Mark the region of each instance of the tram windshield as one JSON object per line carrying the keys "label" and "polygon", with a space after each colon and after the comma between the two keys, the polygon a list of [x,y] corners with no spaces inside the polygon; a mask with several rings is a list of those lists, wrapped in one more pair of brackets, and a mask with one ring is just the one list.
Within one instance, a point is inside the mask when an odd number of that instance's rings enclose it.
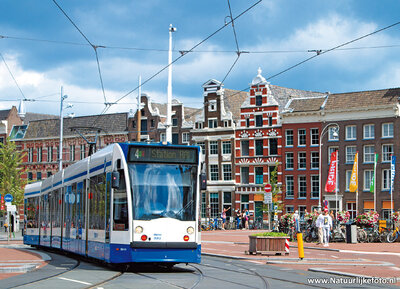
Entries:
{"label": "tram windshield", "polygon": [[136,220],[150,220],[160,218],[172,218],[184,221],[194,221],[196,213],[196,195],[197,167],[194,165],[190,165],[142,163],[137,163],[133,164],[129,164],[129,172],[132,189],[133,211],[133,218]]}

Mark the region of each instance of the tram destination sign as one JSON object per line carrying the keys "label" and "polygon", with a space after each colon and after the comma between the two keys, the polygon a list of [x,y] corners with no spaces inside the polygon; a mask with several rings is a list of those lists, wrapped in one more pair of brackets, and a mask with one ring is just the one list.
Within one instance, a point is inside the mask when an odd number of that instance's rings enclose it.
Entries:
{"label": "tram destination sign", "polygon": [[131,162],[150,162],[173,163],[186,163],[197,164],[197,148],[174,148],[150,146],[149,147],[135,146],[130,147],[128,160]]}

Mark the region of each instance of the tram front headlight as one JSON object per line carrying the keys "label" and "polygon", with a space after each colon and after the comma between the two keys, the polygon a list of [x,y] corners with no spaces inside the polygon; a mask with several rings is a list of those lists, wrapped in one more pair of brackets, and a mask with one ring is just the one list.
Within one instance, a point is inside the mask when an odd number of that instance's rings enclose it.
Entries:
{"label": "tram front headlight", "polygon": [[139,226],[138,225],[135,229],[135,233],[139,234],[143,232],[143,227]]}
{"label": "tram front headlight", "polygon": [[190,226],[190,227],[187,228],[187,233],[191,235],[192,234],[194,233],[194,228]]}

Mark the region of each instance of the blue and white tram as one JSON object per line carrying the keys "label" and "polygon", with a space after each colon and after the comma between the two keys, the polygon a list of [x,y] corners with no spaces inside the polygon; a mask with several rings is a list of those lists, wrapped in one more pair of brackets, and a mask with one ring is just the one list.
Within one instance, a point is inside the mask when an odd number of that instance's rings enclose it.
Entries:
{"label": "blue and white tram", "polygon": [[25,244],[56,248],[111,263],[153,262],[184,263],[199,263],[201,258],[201,247],[199,227],[200,185],[204,186],[204,176],[200,174],[202,161],[199,147],[157,144],[129,143],[112,144],[91,156],[74,164],[43,181],[27,185],[25,189],[25,201],[26,227],[24,239]]}

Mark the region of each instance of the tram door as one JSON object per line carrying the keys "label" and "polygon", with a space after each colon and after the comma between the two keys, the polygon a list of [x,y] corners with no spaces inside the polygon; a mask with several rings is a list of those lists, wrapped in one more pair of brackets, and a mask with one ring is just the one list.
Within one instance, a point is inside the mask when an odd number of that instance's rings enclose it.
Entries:
{"label": "tram door", "polygon": [[76,216],[75,214],[76,236],[75,236],[77,243],[77,247],[76,249],[79,254],[85,254],[86,236],[85,223],[86,225],[85,219],[86,221],[85,208],[85,203],[86,197],[84,187],[84,182],[79,182],[78,184],[77,182],[76,195]]}
{"label": "tram door", "polygon": [[105,250],[104,254],[105,260],[109,260],[110,258],[110,228],[111,222],[110,218],[111,218],[110,214],[111,198],[111,174],[110,172],[106,174],[106,180],[105,201],[105,244],[104,248]]}

